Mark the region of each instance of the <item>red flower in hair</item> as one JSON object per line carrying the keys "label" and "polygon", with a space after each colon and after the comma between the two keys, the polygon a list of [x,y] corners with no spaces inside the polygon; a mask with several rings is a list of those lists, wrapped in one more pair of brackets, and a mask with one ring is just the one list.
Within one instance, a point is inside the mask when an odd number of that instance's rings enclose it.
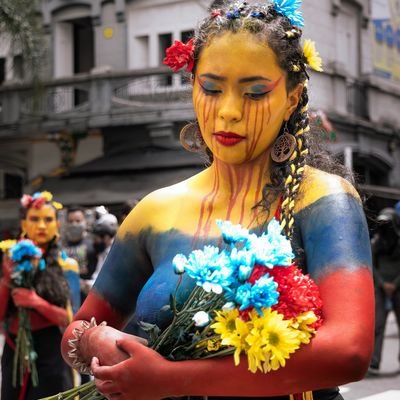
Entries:
{"label": "red flower in hair", "polygon": [[34,199],[32,203],[32,207],[35,208],[39,209],[40,208],[46,203],[46,198],[42,197],[37,197],[39,198]]}
{"label": "red flower in hair", "polygon": [[20,202],[23,208],[28,208],[32,202],[32,196],[25,194],[24,194],[20,200]]}
{"label": "red flower in hair", "polygon": [[175,72],[187,65],[186,69],[189,73],[193,70],[194,63],[193,54],[194,50],[193,37],[185,44],[180,41],[176,40],[174,41],[173,45],[169,47],[166,51],[166,56],[162,62],[167,65]]}
{"label": "red flower in hair", "polygon": [[211,17],[215,18],[222,15],[220,10],[213,10],[211,13]]}

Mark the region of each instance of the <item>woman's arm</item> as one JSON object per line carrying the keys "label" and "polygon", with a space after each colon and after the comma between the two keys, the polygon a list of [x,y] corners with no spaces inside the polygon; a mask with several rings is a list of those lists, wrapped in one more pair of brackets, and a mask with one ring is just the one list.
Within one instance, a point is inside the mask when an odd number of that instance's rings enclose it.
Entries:
{"label": "woman's arm", "polygon": [[13,266],[11,261],[6,254],[3,254],[3,264],[2,262],[3,275],[0,281],[0,322],[4,320],[6,315],[10,297],[10,288],[11,274]]}
{"label": "woman's arm", "polygon": [[17,307],[23,307],[35,310],[48,320],[58,326],[63,327],[67,326],[69,319],[68,313],[65,308],[56,306],[48,302],[48,301],[41,297],[33,290],[22,288],[16,288],[11,291],[12,297],[14,302]]}

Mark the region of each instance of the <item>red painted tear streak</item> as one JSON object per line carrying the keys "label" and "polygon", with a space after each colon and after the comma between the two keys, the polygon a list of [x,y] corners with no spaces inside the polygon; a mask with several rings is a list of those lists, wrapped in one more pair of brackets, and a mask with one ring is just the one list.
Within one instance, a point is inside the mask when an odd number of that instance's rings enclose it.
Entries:
{"label": "red painted tear streak", "polygon": [[[245,133],[248,134],[249,130],[250,118],[250,114],[249,112],[250,106],[249,102],[246,98],[243,103],[242,115],[246,115]],[[249,155],[249,149],[250,143],[248,139],[246,142],[246,157],[250,156]]]}
{"label": "red painted tear streak", "polygon": [[214,208],[215,200],[219,190],[219,179],[218,170],[218,166],[216,163],[216,173],[213,190],[213,194],[210,201],[208,205],[208,214],[204,227],[204,234],[205,238],[207,238],[209,234],[211,228],[211,224],[213,221],[211,220],[211,216]]}
{"label": "red painted tear streak", "polygon": [[234,181],[233,170],[230,168],[228,167],[226,168],[229,180],[229,186],[231,195],[230,197],[229,204],[228,204],[226,217],[225,219],[229,220],[234,204],[234,200],[232,199],[236,199],[237,195],[235,192],[234,185]]}
{"label": "red painted tear streak", "polygon": [[261,116],[261,120],[259,132],[257,134],[257,125],[256,123],[258,119],[259,109],[258,105],[257,103],[256,114],[256,120],[254,126],[254,131],[252,145],[250,152],[250,155],[252,155],[256,149],[257,145],[261,138],[263,133],[264,127],[264,106],[262,109]]}
{"label": "red painted tear streak", "polygon": [[250,168],[247,172],[247,183],[246,188],[244,192],[242,200],[240,218],[239,223],[242,224],[244,219],[246,200],[248,193],[249,195],[252,180],[253,176],[253,173],[251,169]]}
{"label": "red painted tear streak", "polygon": [[[262,194],[262,186],[263,176],[264,170],[260,170],[258,178],[257,187],[254,198],[254,205],[256,205],[261,198]],[[249,228],[253,225],[256,220],[257,216],[257,208],[253,208],[253,216],[247,228]],[[265,164],[266,160],[268,156],[266,153],[262,158],[262,164]]]}

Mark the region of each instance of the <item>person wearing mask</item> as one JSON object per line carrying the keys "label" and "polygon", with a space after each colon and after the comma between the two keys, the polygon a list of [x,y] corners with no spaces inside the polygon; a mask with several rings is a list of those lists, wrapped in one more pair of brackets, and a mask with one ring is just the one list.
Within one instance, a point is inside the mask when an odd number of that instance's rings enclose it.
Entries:
{"label": "person wearing mask", "polygon": [[81,289],[81,300],[83,301],[87,294],[88,293],[82,290],[85,286],[85,280],[89,279],[95,270],[97,263],[97,259],[93,244],[92,238],[88,235],[87,228],[87,222],[84,208],[79,206],[72,206],[67,209],[66,219],[63,231],[64,235],[63,242],[66,254],[77,261],[80,267]]}
{"label": "person wearing mask", "polygon": [[[382,352],[386,322],[390,311],[394,312],[398,328],[399,338],[400,340],[400,202],[393,208],[386,208],[382,209],[377,218],[379,224],[376,232],[371,241],[373,257],[375,294],[375,341],[374,350],[370,366],[368,371],[370,375],[379,375],[382,356]],[[397,358],[400,364],[400,352]]]}
{"label": "person wearing mask", "polygon": [[[82,303],[84,301],[88,293],[90,287],[87,283],[94,271],[97,264],[97,259],[92,240],[87,231],[87,222],[84,208],[74,204],[67,209],[65,225],[63,231],[64,236],[63,241],[63,246],[64,250],[69,257],[77,261],[80,269],[80,297]],[[85,374],[81,374],[81,383],[85,383],[89,381],[89,376]]]}

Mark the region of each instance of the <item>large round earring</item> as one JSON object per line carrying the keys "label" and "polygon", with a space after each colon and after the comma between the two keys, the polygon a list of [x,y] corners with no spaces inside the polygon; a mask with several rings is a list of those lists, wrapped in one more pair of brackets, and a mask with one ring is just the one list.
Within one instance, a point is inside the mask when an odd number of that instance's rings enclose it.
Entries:
{"label": "large round earring", "polygon": [[292,155],[296,148],[297,144],[295,137],[289,133],[287,126],[287,122],[286,121],[283,134],[277,137],[275,141],[271,150],[271,157],[274,162],[279,163],[283,163],[287,161]]}
{"label": "large round earring", "polygon": [[182,145],[187,151],[192,152],[199,152],[204,150],[206,146],[201,134],[200,129],[198,122],[193,122],[195,123],[190,123],[184,126],[180,132],[180,141]]}
{"label": "large round earring", "polygon": [[20,239],[22,240],[27,238],[27,234],[23,229],[20,234]]}

